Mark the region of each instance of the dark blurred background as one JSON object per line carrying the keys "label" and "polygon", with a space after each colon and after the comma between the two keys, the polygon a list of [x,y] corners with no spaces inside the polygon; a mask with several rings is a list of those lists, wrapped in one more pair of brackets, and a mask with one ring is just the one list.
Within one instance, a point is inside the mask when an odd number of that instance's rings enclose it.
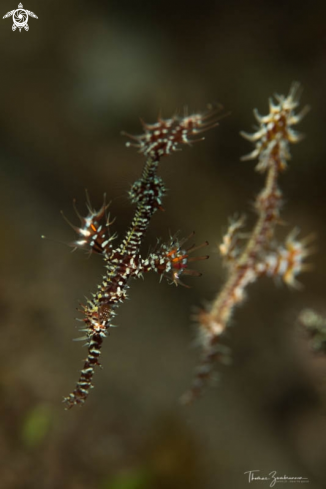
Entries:
{"label": "dark blurred background", "polygon": [[[326,274],[325,185],[326,54],[325,35],[326,7],[317,3],[286,1],[280,8],[272,1],[187,2],[70,0],[65,2],[30,0],[23,5],[39,17],[29,19],[30,32],[11,32],[12,18],[0,21],[1,82],[0,87],[1,282],[0,405],[0,487],[7,489],[90,489],[235,489],[248,487],[246,471],[257,469],[262,476],[274,470],[281,475],[309,477],[311,489],[326,487],[326,358],[312,356],[305,333],[297,326],[297,314],[307,305],[324,314]],[[126,193],[141,171],[144,159],[135,150],[126,148],[121,132],[140,133],[139,117],[154,123],[160,110],[165,118],[187,105],[190,111],[204,110],[209,102],[220,102],[231,114],[199,144],[163,160],[159,171],[170,191],[164,202],[165,212],[155,214],[143,250],[180,229],[183,236],[195,229],[198,243],[209,239],[211,260],[197,264],[204,277],[184,279],[191,289],[159,284],[157,275],[132,283],[130,298],[119,311],[117,328],[105,342],[101,359],[104,369],[96,371],[95,387],[84,407],[65,412],[61,401],[74,387],[87,350],[71,340],[79,335],[75,319],[78,302],[95,290],[104,271],[100,257],[74,252],[57,242],[40,240],[41,235],[68,243],[75,237],[60,215],[60,209],[76,224],[71,200],[76,197],[80,211],[85,212],[85,188],[89,190],[93,205],[99,207],[106,191],[119,237],[125,232],[133,212]],[[313,108],[299,128],[307,137],[292,149],[293,158],[280,182],[285,198],[283,217],[289,226],[279,229],[281,237],[297,225],[303,236],[316,231],[318,252],[309,259],[316,266],[313,272],[299,277],[305,289],[296,292],[266,279],[250,287],[245,305],[237,310],[226,341],[233,351],[233,365],[218,368],[220,379],[199,402],[188,408],[178,405],[179,396],[188,388],[201,351],[192,347],[197,334],[190,318],[192,308],[213,299],[226,277],[217,249],[228,220],[235,212],[247,212],[249,226],[255,221],[251,206],[264,180],[254,169],[255,162],[240,162],[240,156],[251,151],[251,145],[239,136],[239,130],[251,131],[254,122],[252,108],[267,114],[269,97],[276,92],[286,94],[293,80],[303,83],[302,104]],[[1,16],[16,7],[17,0],[1,1]],[[251,482],[252,487],[268,487],[268,482]]]}

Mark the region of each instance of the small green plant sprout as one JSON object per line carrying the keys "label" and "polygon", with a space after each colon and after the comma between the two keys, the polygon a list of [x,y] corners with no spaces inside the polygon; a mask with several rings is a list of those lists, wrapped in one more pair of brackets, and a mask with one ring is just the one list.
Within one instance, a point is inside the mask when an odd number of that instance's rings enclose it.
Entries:
{"label": "small green plant sprout", "polygon": [[311,345],[314,352],[326,354],[326,318],[311,309],[304,309],[300,314],[298,319],[300,324],[305,328],[311,339]]}

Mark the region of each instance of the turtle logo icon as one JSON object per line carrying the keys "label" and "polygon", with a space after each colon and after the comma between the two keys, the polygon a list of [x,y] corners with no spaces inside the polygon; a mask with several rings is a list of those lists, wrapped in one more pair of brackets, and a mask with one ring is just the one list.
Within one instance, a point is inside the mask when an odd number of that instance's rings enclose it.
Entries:
{"label": "turtle logo icon", "polygon": [[10,11],[3,16],[3,19],[7,18],[11,16],[12,16],[13,21],[12,30],[14,31],[18,28],[20,33],[22,28],[24,28],[26,32],[27,31],[29,30],[28,20],[29,16],[33,17],[37,19],[39,18],[32,12],[28,10],[23,9],[23,4],[19,2],[18,9]]}

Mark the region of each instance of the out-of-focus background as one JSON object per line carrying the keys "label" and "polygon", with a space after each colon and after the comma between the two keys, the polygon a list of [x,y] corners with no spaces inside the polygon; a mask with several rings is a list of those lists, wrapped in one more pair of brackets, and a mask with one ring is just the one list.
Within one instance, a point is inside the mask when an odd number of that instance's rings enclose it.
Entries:
{"label": "out-of-focus background", "polygon": [[[25,0],[23,5],[39,17],[29,19],[30,32],[12,32],[12,18],[0,21],[0,106],[1,266],[0,289],[1,324],[0,369],[0,487],[7,489],[198,489],[246,488],[249,484],[245,471],[260,470],[261,477],[275,470],[278,475],[309,477],[311,489],[326,487],[326,358],[313,356],[295,318],[304,306],[326,314],[325,204],[326,154],[325,133],[326,111],[326,79],[325,8],[313,2],[284,2],[281,9],[271,1],[188,2],[71,0],[64,2]],[[185,236],[195,229],[198,243],[209,239],[211,260],[197,264],[204,276],[184,279],[191,289],[171,286],[154,275],[131,284],[130,300],[120,308],[116,328],[105,342],[101,359],[104,369],[96,371],[95,387],[84,407],[65,412],[61,401],[74,387],[87,350],[71,340],[79,335],[75,319],[78,302],[95,290],[104,271],[100,257],[74,252],[56,241],[70,242],[76,237],[60,216],[60,209],[76,224],[71,202],[75,197],[83,214],[86,187],[96,208],[101,205],[104,191],[112,202],[110,210],[118,236],[122,237],[134,212],[126,193],[142,170],[143,157],[125,146],[121,131],[140,133],[139,117],[154,123],[160,110],[165,118],[187,105],[190,111],[203,110],[209,102],[220,102],[231,114],[208,134],[205,141],[163,160],[159,171],[170,191],[164,202],[166,212],[155,214],[143,250],[180,229]],[[200,353],[193,345],[197,333],[190,319],[192,308],[213,299],[226,277],[216,248],[232,214],[247,212],[249,226],[255,222],[252,204],[264,181],[254,170],[254,162],[240,162],[240,157],[250,151],[252,146],[238,135],[240,130],[252,131],[254,106],[266,114],[268,97],[276,92],[287,93],[293,80],[301,81],[304,90],[301,103],[313,107],[299,128],[307,137],[292,149],[292,160],[280,183],[285,195],[283,217],[289,226],[279,229],[281,237],[297,225],[303,236],[317,232],[317,253],[308,259],[316,265],[314,271],[301,277],[303,291],[294,291],[265,279],[250,287],[245,305],[237,310],[226,341],[233,351],[233,365],[217,367],[221,378],[193,407],[181,407],[177,400],[190,384]],[[1,16],[17,7],[18,0],[1,1]],[[252,487],[268,487],[268,482],[251,482]],[[55,241],[41,240],[42,233]]]}

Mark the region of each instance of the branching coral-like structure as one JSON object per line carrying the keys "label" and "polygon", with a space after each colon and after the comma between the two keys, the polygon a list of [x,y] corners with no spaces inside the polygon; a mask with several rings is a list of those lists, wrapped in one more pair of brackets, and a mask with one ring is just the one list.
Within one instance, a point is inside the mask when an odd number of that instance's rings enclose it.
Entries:
{"label": "branching coral-like structure", "polygon": [[187,403],[198,396],[211,376],[215,362],[225,354],[220,339],[229,324],[235,307],[243,302],[247,286],[262,276],[281,277],[286,284],[293,287],[300,286],[295,277],[309,266],[302,262],[311,251],[306,247],[310,238],[299,241],[297,237],[297,230],[291,231],[284,244],[278,244],[274,237],[275,226],[280,222],[280,211],[282,203],[282,193],[278,186],[279,174],[284,171],[290,158],[289,145],[300,141],[301,137],[293,128],[303,117],[307,111],[305,107],[299,114],[294,113],[299,103],[299,84],[293,83],[288,96],[276,96],[276,103],[270,99],[268,115],[262,116],[255,110],[254,114],[259,126],[254,134],[241,133],[243,137],[255,144],[253,152],[241,159],[246,160],[258,158],[256,170],[261,173],[267,173],[264,188],[257,197],[255,203],[258,219],[245,245],[241,245],[244,241],[244,217],[231,223],[220,247],[220,251],[228,270],[228,279],[209,310],[202,310],[197,317],[204,350],[202,362],[198,369],[191,390],[182,398]]}
{"label": "branching coral-like structure", "polygon": [[180,275],[202,275],[188,268],[188,263],[208,258],[204,256],[190,258],[189,254],[207,244],[207,241],[198,247],[192,246],[185,249],[184,245],[188,238],[180,241],[176,238],[171,238],[169,244],[163,244],[146,258],[141,257],[140,248],[151,219],[155,212],[162,208],[162,199],[165,193],[165,187],[162,180],[157,173],[160,159],[174,152],[183,144],[188,144],[202,139],[201,133],[217,125],[216,110],[211,109],[207,113],[181,117],[176,116],[168,120],[159,119],[157,123],[150,125],[143,123],[144,134],[137,136],[130,136],[133,142],[126,145],[137,147],[146,158],[141,178],[134,183],[129,193],[132,203],[136,204],[136,211],[130,227],[121,243],[114,247],[116,235],[111,233],[112,222],[107,214],[108,206],[105,201],[98,211],[93,209],[88,198],[88,215],[84,218],[75,210],[81,222],[81,227],[71,225],[80,237],[71,245],[101,254],[105,262],[106,272],[96,293],[82,308],[84,326],[81,330],[86,334],[81,339],[87,341],[88,354],[75,389],[64,401],[68,408],[84,403],[91,387],[95,367],[100,365],[99,358],[103,341],[108,334],[115,316],[118,306],[125,301],[131,278],[137,278],[150,271],[154,271],[161,275],[171,279],[177,286],[180,282]]}

